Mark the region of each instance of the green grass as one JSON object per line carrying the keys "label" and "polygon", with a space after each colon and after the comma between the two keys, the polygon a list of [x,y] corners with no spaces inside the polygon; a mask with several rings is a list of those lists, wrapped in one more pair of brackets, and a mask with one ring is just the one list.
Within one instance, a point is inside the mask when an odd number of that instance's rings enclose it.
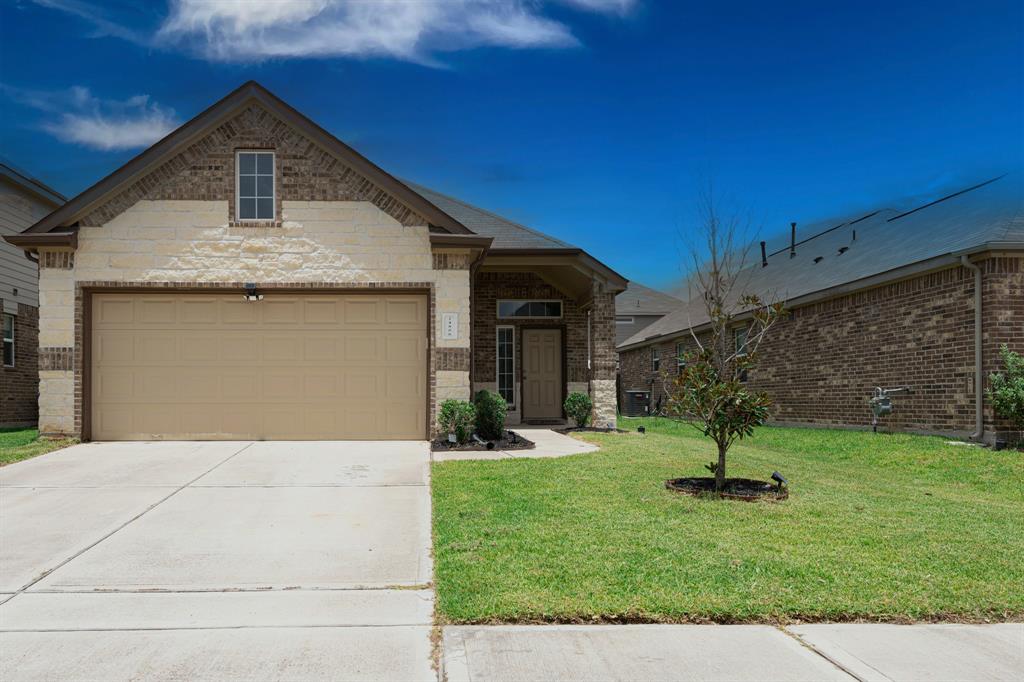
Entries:
{"label": "green grass", "polygon": [[0,466],[4,466],[63,448],[78,442],[72,439],[39,439],[37,429],[19,428],[0,428]]}
{"label": "green grass", "polygon": [[1024,455],[948,444],[941,438],[829,430],[763,428],[730,452],[728,476],[766,478],[777,469],[791,481],[790,500],[772,504],[695,498],[664,490],[664,479],[687,475],[706,475],[703,465],[713,459],[714,445],[685,425],[650,419],[623,421],[626,429],[645,423],[648,434],[586,434],[586,439],[602,446],[600,452],[557,459],[434,463],[433,472],[435,567],[439,616],[449,622],[719,621],[736,622],[807,620],[1002,620],[1024,616]]}

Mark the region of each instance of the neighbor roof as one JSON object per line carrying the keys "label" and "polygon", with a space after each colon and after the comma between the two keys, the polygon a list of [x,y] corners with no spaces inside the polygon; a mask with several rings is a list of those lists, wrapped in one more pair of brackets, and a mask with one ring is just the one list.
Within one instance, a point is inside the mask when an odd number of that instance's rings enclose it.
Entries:
{"label": "neighbor roof", "polygon": [[625,290],[617,295],[615,300],[616,306],[616,315],[664,315],[678,308],[683,305],[683,301],[680,299],[631,281]]}
{"label": "neighbor roof", "polygon": [[67,201],[66,197],[41,181],[31,176],[30,174],[5,160],[0,157],[0,176],[37,196],[48,203],[55,205],[60,205]]}
{"label": "neighbor roof", "polygon": [[[798,241],[795,256],[791,258],[788,247],[769,252],[766,268],[761,266],[759,252],[752,250],[749,259],[752,263],[741,272],[738,293],[754,293],[797,304],[954,263],[963,254],[988,250],[1024,250],[1024,194],[1019,173],[989,180],[926,204],[901,210],[889,208],[865,213],[842,221],[818,223],[805,232],[815,235]],[[675,335],[707,323],[703,300],[691,299],[676,310],[624,341],[620,349]]]}
{"label": "neighbor roof", "polygon": [[450,196],[415,183],[405,181],[405,184],[475,233],[493,238],[491,249],[555,249],[576,248],[570,244]]}

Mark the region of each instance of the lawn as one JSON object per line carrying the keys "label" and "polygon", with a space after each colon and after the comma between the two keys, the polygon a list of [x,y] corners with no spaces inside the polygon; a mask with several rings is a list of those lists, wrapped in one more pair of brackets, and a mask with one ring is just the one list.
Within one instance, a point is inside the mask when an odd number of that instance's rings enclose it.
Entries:
{"label": "lawn", "polygon": [[[777,622],[795,620],[1003,620],[1024,617],[1024,454],[948,444],[941,438],[829,430],[763,428],[731,451],[728,476],[766,478],[776,469],[791,481],[791,497],[782,503],[753,503],[694,498],[664,490],[664,479],[686,475],[707,475],[702,466],[713,458],[714,445],[687,426],[661,420],[622,420],[630,434],[587,434],[586,439],[602,446],[600,452],[550,460],[456,461],[433,464],[435,568],[439,617],[448,622],[689,622]],[[641,422],[648,428],[644,436],[634,432]]]}
{"label": "lawn", "polygon": [[39,439],[37,429],[17,428],[0,428],[0,466],[11,464],[75,444],[77,440],[67,439],[63,440]]}

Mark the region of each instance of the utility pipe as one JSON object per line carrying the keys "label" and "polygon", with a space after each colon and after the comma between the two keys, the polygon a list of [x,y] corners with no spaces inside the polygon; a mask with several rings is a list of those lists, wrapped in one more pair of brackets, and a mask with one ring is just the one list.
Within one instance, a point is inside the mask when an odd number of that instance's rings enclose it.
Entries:
{"label": "utility pipe", "polygon": [[980,267],[970,261],[966,254],[961,254],[960,261],[963,266],[974,273],[974,335],[975,369],[975,432],[969,437],[973,440],[980,440],[983,435],[983,386],[982,341],[983,337],[982,330],[982,271]]}

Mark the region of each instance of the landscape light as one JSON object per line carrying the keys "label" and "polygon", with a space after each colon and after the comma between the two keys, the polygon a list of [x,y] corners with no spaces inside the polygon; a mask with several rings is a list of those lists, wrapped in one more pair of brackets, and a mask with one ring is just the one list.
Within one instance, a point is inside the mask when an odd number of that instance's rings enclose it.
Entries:
{"label": "landscape light", "polygon": [[788,485],[788,480],[776,471],[771,474],[771,479],[777,482],[779,489],[784,485]]}

